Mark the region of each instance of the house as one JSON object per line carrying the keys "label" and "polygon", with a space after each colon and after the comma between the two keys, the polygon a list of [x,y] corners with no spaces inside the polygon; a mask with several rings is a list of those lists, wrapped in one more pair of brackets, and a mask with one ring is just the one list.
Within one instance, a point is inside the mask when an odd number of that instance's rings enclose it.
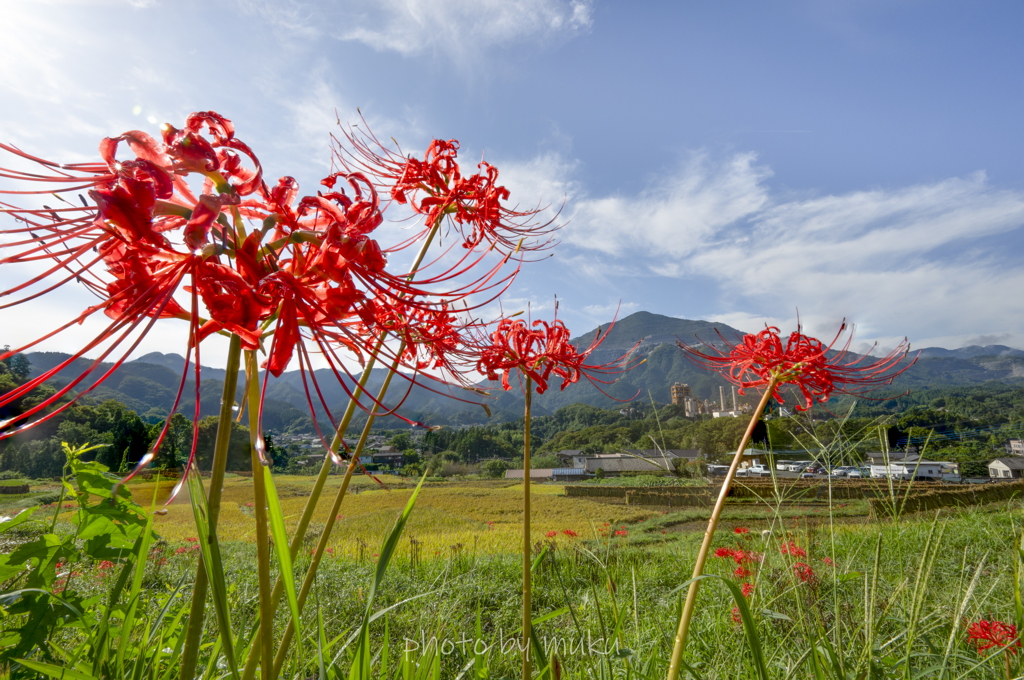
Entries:
{"label": "house", "polygon": [[920,460],[920,455],[913,453],[907,453],[900,451],[879,452],[870,452],[866,454],[870,464],[883,466],[889,463],[911,463]]}
{"label": "house", "polygon": [[626,449],[621,452],[614,453],[586,454],[579,450],[564,450],[556,454],[565,467],[569,467],[592,470],[594,466],[588,465],[588,461],[597,460],[611,460],[644,458],[660,460],[664,459],[685,458],[692,461],[700,457],[699,449]]}
{"label": "house", "polygon": [[989,463],[988,468],[990,478],[997,479],[1014,479],[1024,477],[1024,459],[1015,457],[1007,457],[993,460]]}
{"label": "house", "polygon": [[583,468],[557,468],[552,471],[552,481],[559,482],[579,482],[594,477]]}
{"label": "house", "polygon": [[[554,475],[555,469],[549,468],[533,468],[530,472],[530,477],[531,481],[551,481]],[[516,480],[520,480],[524,479],[524,469],[518,469],[516,470],[510,469],[505,471],[505,479]]]}
{"label": "house", "polygon": [[1024,439],[1009,439],[1006,446],[1009,455],[1014,456],[1024,456]]}
{"label": "house", "polygon": [[596,474],[599,468],[606,476],[620,476],[626,472],[651,473],[665,473],[673,470],[674,457],[648,457],[640,458],[629,456],[621,456],[612,458],[587,458],[585,469],[588,473]]}
{"label": "house", "polygon": [[373,455],[373,462],[379,465],[384,465],[394,467],[402,467],[404,460],[404,456],[402,452],[397,450],[392,446],[388,445],[380,448]]}

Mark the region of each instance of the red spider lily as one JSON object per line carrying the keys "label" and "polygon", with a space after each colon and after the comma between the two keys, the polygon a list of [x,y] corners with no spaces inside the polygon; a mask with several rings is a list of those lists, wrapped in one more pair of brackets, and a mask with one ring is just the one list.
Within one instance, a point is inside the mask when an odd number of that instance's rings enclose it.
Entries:
{"label": "red spider lily", "polygon": [[1001,648],[1009,646],[1008,652],[1015,655],[1021,646],[1021,642],[1018,638],[1016,625],[992,619],[992,621],[982,620],[972,623],[968,627],[968,641],[974,644],[980,654],[992,648]]}
{"label": "red spider lily", "polygon": [[562,533],[567,536],[573,538],[578,537],[578,534],[572,530],[568,529],[562,531]]}
{"label": "red spider lily", "polygon": [[546,537],[549,538],[553,538],[557,536],[558,535],[558,531],[557,530],[553,530],[546,533]]}
{"label": "red spider lily", "polygon": [[805,563],[801,562],[797,562],[793,564],[794,573],[801,582],[807,583],[815,581],[815,575],[811,567]]}
{"label": "red spider lily", "polygon": [[806,557],[806,551],[798,546],[792,541],[787,542],[782,542],[780,550],[781,554],[788,555],[795,557]]}
{"label": "red spider lily", "polygon": [[751,574],[750,570],[743,566],[741,566],[736,568],[734,572],[734,576],[739,579],[742,579],[750,576]]}
{"label": "red spider lily", "polygon": [[827,557],[823,557],[821,560],[823,564],[830,567],[834,566],[834,562],[831,558]]}
{"label": "red spider lily", "polygon": [[[335,426],[310,366],[306,341],[325,359],[344,386],[354,382],[338,352],[392,358],[413,373],[412,380],[465,382],[461,376],[473,368],[476,354],[465,350],[476,324],[454,315],[452,306],[474,296],[476,306],[463,305],[464,314],[489,303],[507,287],[515,273],[498,276],[509,256],[468,279],[488,253],[466,254],[445,271],[425,277],[420,266],[416,287],[408,277],[387,273],[387,251],[369,236],[383,221],[375,184],[361,174],[334,174],[322,181],[330,192],[298,199],[298,184],[285,176],[272,189],[263,182],[261,165],[249,146],[235,138],[233,123],[215,112],[190,114],[183,129],[165,125],[161,142],[138,130],[101,141],[99,163],[61,166],[0,144],[20,161],[42,166],[40,173],[0,169],[0,177],[42,186],[37,190],[1,192],[24,195],[53,193],[64,203],[57,208],[0,206],[22,224],[4,231],[2,264],[53,263],[41,274],[0,294],[10,299],[0,309],[26,303],[73,280],[87,286],[101,300],[67,324],[1,358],[28,349],[101,311],[112,320],[99,336],[62,363],[0,397],[0,408],[26,395],[92,351],[101,353],[79,377],[24,413],[0,424],[0,439],[47,420],[96,387],[125,361],[158,319],[178,318],[189,323],[190,337],[185,366],[192,365],[195,351],[196,423],[199,415],[199,346],[212,333],[237,334],[244,349],[257,350],[268,332],[274,335],[265,369],[277,376],[297,357],[318,434],[313,392]],[[152,449],[139,463],[134,473],[153,460],[169,427],[169,418]],[[126,347],[110,368],[95,378],[96,369],[119,347]],[[87,190],[93,205],[80,194],[82,206],[63,199],[62,194]],[[116,159],[122,141],[134,152],[134,160]],[[184,372],[170,414],[177,409],[187,377]],[[387,333],[402,341],[397,351],[382,341]],[[58,281],[40,292],[22,292],[54,278]],[[201,178],[201,187],[186,182],[192,174]],[[188,302],[177,301],[178,292],[188,295]],[[425,377],[424,369],[441,373]],[[79,396],[65,398],[73,388]]]}
{"label": "red spider lily", "polygon": [[734,529],[734,533],[742,535],[743,534],[749,534],[749,528],[743,527],[737,527]]}
{"label": "red spider lily", "polygon": [[535,222],[534,218],[545,208],[521,210],[503,205],[510,195],[509,189],[497,184],[499,171],[487,162],[479,163],[477,173],[465,177],[457,160],[459,145],[457,140],[432,140],[422,160],[404,154],[400,148],[385,146],[370,132],[357,133],[343,130],[344,143],[335,139],[335,160],[349,172],[358,172],[372,178],[382,192],[387,192],[396,203],[409,205],[414,212],[423,216],[428,227],[444,217],[462,237],[464,249],[473,249],[479,246],[496,247],[504,252],[546,250],[554,245],[550,234],[558,228],[553,219],[545,222]]}
{"label": "red spider lily", "polygon": [[818,340],[801,333],[799,325],[784,343],[778,328],[771,326],[756,334],[746,334],[741,344],[734,344],[719,333],[719,338],[726,348],[726,352],[705,344],[708,349],[703,352],[697,348],[701,345],[678,344],[692,362],[704,369],[717,372],[730,382],[738,386],[741,395],[749,388],[759,389],[771,385],[774,398],[783,403],[782,389],[787,385],[796,385],[802,396],[803,404],[796,404],[796,410],[806,410],[814,404],[827,402],[833,393],[860,396],[889,384],[915,362],[917,357],[902,367],[897,368],[909,352],[910,346],[906,339],[884,357],[870,361],[866,355],[851,359],[849,349],[852,333],[840,347],[839,341],[847,327],[845,321],[833,341],[827,346]]}
{"label": "red spider lily", "polygon": [[628,535],[628,531],[624,530],[617,530],[614,532],[614,536],[623,536],[623,537]]}
{"label": "red spider lily", "polygon": [[483,349],[477,364],[477,371],[485,374],[489,380],[496,381],[500,371],[502,389],[510,390],[509,375],[512,370],[517,370],[531,379],[536,385],[537,394],[547,391],[549,378],[553,374],[561,380],[561,390],[584,376],[597,387],[615,382],[598,379],[596,375],[621,373],[632,367],[629,357],[639,344],[635,345],[622,359],[604,364],[586,364],[587,360],[609,333],[599,333],[583,352],[569,342],[569,329],[557,318],[550,323],[540,320],[533,321],[532,328],[525,322],[506,318],[500,321],[495,331],[490,335],[491,343]]}
{"label": "red spider lily", "polygon": [[749,598],[754,590],[754,585],[751,583],[743,583],[742,590],[743,596]]}
{"label": "red spider lily", "polygon": [[722,558],[731,558],[734,553],[733,549],[725,547],[721,547],[716,549],[714,553],[715,557]]}

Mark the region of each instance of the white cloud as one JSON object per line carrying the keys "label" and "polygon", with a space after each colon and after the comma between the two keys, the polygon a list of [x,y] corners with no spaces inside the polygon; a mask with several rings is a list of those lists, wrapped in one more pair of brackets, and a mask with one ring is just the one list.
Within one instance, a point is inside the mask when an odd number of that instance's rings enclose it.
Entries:
{"label": "white cloud", "polygon": [[480,52],[496,46],[501,47],[520,42],[541,39],[563,39],[587,30],[593,24],[590,1],[537,0],[374,0],[370,2],[353,2],[348,6],[350,19],[336,37],[361,42],[379,51],[395,51],[407,56],[428,52],[445,53],[459,60],[470,60],[479,56]]}
{"label": "white cloud", "polygon": [[721,230],[760,211],[768,203],[768,191],[763,182],[771,173],[766,168],[755,165],[755,154],[739,154],[721,164],[713,164],[706,154],[695,154],[678,172],[657,180],[652,187],[634,197],[619,196],[600,198],[584,197],[572,207],[569,226],[565,231],[565,240],[585,248],[597,250],[612,255],[626,251],[657,253],[651,262],[651,270],[662,275],[672,275],[680,270],[680,258],[689,255],[710,240],[719,238]]}
{"label": "white cloud", "polygon": [[766,322],[784,328],[795,325],[795,309],[799,307],[806,331],[827,336],[826,328],[845,313],[864,341],[896,344],[896,333],[906,332],[928,342],[960,343],[980,333],[1010,333],[1019,343],[1024,334],[1024,298],[1000,292],[1024,290],[1024,267],[1005,257],[1004,249],[985,237],[1016,238],[1024,224],[1024,192],[991,187],[983,173],[914,186],[796,199],[773,195],[765,180],[772,174],[748,153],[716,165],[702,154],[637,196],[593,197],[583,195],[570,206],[571,218],[565,240],[587,254],[595,271],[612,261],[630,263],[634,273],[679,279],[711,279],[720,309],[731,310],[714,318],[744,330],[757,330]]}

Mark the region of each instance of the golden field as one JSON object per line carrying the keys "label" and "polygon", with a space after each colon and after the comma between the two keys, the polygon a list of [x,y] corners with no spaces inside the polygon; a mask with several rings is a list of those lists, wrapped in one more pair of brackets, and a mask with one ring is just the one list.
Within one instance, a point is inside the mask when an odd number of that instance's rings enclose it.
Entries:
{"label": "golden field", "polygon": [[[458,550],[492,553],[501,552],[516,553],[521,547],[522,486],[501,481],[424,484],[402,538],[420,541],[422,557]],[[340,509],[330,545],[335,556],[374,555],[414,490],[408,480],[386,476],[379,477],[387,489],[365,476],[354,477]],[[547,532],[558,531],[558,541],[575,540],[561,532],[568,528],[583,538],[592,538],[606,523],[615,528],[649,518],[658,512],[564,496],[562,485],[532,485],[532,532],[535,541],[545,539]],[[225,480],[218,529],[221,541],[246,541],[254,539],[252,478],[231,476]],[[155,518],[155,531],[171,544],[197,535],[187,492],[185,488],[166,513]],[[290,534],[304,507],[314,480],[311,476],[274,476]],[[156,491],[158,507],[170,494],[174,481],[154,482],[131,483],[129,487],[135,501],[148,509]],[[311,531],[320,534],[341,483],[341,476],[331,476],[311,521]]]}

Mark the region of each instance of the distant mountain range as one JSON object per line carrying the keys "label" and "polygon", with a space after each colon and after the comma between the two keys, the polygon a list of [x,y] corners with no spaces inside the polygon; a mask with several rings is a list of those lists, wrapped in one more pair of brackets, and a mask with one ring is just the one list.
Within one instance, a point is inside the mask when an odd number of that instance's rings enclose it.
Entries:
{"label": "distant mountain range", "polygon": [[[695,397],[717,400],[723,380],[692,365],[675,346],[676,340],[716,342],[719,334],[730,340],[738,340],[744,333],[723,324],[675,318],[639,311],[600,329],[605,337],[590,359],[597,364],[615,361],[639,342],[634,358],[645,361],[609,384],[594,385],[584,379],[560,391],[555,380],[549,391],[533,399],[533,414],[544,415],[577,402],[608,408],[635,398],[670,402],[670,387],[677,382],[689,384]],[[919,361],[896,381],[898,387],[912,388],[977,384],[992,381],[1024,385],[1024,351],[999,345],[955,349],[927,348],[921,351]],[[493,397],[487,400],[492,413],[490,420],[479,404],[480,396],[458,388],[441,395],[404,380],[395,380],[386,402],[392,405],[404,399],[401,412],[410,419],[430,424],[455,425],[511,420],[522,416],[524,401],[516,381],[509,392],[502,391],[499,383],[480,385],[491,389]],[[152,353],[124,364],[89,395],[100,400],[116,398],[152,422],[164,417],[173,404],[185,361],[181,355]],[[268,429],[299,432],[313,431],[306,391],[311,395],[323,426],[330,427],[311,381],[304,386],[300,371],[290,371],[269,382],[263,420]],[[331,371],[323,368],[315,373],[321,396],[335,419],[343,412],[358,373],[339,381]],[[225,369],[201,367],[201,416],[217,415]],[[47,352],[27,354],[36,375],[69,358],[67,354]],[[195,387],[190,373],[178,410],[191,418],[195,408]],[[92,363],[83,358],[57,375],[53,382],[64,383],[76,377]],[[367,386],[375,394],[387,374],[384,369],[374,369]],[[581,348],[589,345],[599,330],[595,329],[574,340]],[[404,423],[394,417],[379,420],[381,427],[397,427]],[[245,379],[242,373],[235,400],[242,401]],[[354,422],[360,424],[366,417],[360,414]]]}

